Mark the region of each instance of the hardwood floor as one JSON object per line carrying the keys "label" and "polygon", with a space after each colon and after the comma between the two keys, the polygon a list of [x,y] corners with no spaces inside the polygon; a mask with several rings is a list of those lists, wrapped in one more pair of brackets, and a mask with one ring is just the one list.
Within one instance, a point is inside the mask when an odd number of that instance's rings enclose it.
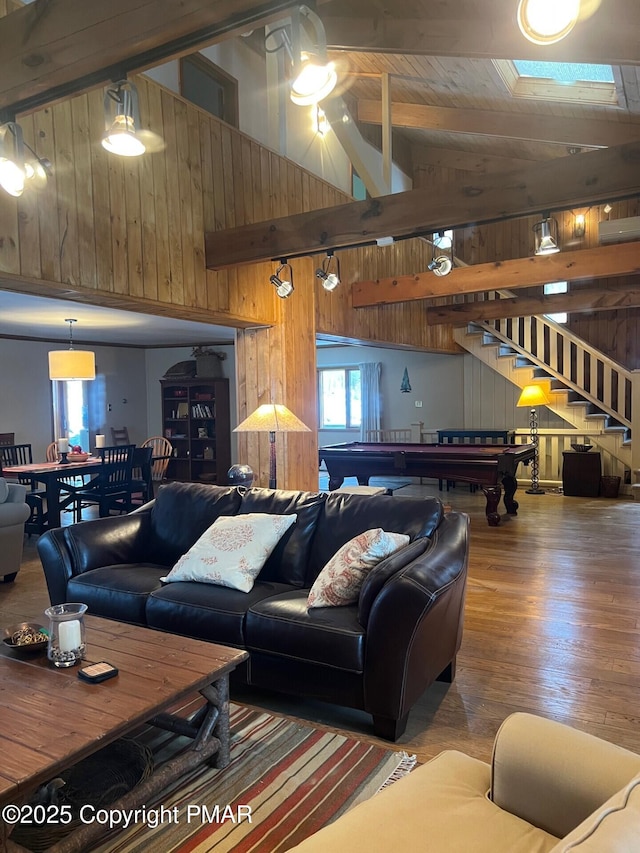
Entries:
{"label": "hardwood floor", "polygon": [[[464,636],[454,684],[433,684],[411,712],[406,733],[395,745],[426,760],[445,748],[454,748],[488,761],[494,736],[502,720],[515,710],[528,711],[565,722],[640,753],[640,559],[640,504],[627,499],[575,499],[551,492],[537,497],[518,490],[519,516],[507,519],[497,528],[489,528],[484,517],[484,497],[461,486],[440,496],[449,504],[470,514],[472,534]],[[255,690],[233,690],[231,698],[390,746],[372,737],[367,714]],[[25,618],[40,618],[49,601],[33,538],[26,543],[23,567],[13,585],[0,584],[0,626]],[[434,486],[408,486],[397,495],[438,493]]]}

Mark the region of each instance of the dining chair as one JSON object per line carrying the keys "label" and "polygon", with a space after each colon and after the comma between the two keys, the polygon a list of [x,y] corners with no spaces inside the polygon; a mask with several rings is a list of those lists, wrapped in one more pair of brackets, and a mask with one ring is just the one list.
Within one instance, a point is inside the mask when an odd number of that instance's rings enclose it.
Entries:
{"label": "dining chair", "polygon": [[131,505],[136,506],[142,505],[153,498],[152,463],[153,448],[149,446],[134,447],[132,467]]}
{"label": "dining chair", "polygon": [[96,449],[96,453],[101,459],[101,465],[95,470],[95,475],[88,484],[73,490],[75,500],[80,504],[97,504],[99,508],[99,517],[107,517],[112,509],[129,512],[131,508],[132,473],[135,445],[113,446]]}
{"label": "dining chair", "polygon": [[112,442],[114,446],[128,446],[130,443],[128,429],[126,426],[122,428],[115,428],[111,427]]}
{"label": "dining chair", "polygon": [[169,461],[173,453],[173,447],[170,441],[163,436],[152,436],[143,441],[140,447],[151,447],[153,451],[152,454],[152,467],[151,472],[152,480],[156,482],[160,482],[164,479]]}
{"label": "dining chair", "polygon": [[[45,490],[37,489],[35,480],[27,476],[19,476],[15,478],[18,483],[27,486],[26,502],[30,508],[31,513],[25,524],[25,532],[29,535],[42,533],[45,528],[45,515],[44,502]],[[30,443],[20,444],[0,445],[0,477],[4,467],[32,464],[32,447]]]}
{"label": "dining chair", "polygon": [[[60,508],[66,512],[72,512],[74,522],[79,522],[81,519],[81,511],[84,505],[76,501],[74,491],[88,484],[90,477],[87,475],[76,474],[69,477],[59,478],[60,491],[59,500],[60,504]],[[58,462],[59,455],[57,442],[53,441],[47,446],[45,457],[47,462]]]}

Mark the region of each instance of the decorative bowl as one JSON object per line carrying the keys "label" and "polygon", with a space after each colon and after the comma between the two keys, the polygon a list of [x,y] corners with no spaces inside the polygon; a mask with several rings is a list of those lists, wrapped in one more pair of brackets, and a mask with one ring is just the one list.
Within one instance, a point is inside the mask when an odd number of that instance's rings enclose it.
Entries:
{"label": "decorative bowl", "polygon": [[[48,632],[41,624],[30,622],[22,622],[2,629],[4,645],[17,654],[24,655],[36,654],[45,651],[48,645]],[[46,636],[46,639],[33,642],[15,642],[19,635],[28,636],[30,631],[32,635],[40,633]]]}
{"label": "decorative bowl", "polygon": [[593,446],[592,444],[586,444],[572,443],[571,446],[574,451],[579,452],[587,452],[591,450]]}
{"label": "decorative bowl", "polygon": [[84,462],[89,458],[91,454],[86,452],[80,453],[74,453],[70,452],[67,456],[68,461],[80,462]]}

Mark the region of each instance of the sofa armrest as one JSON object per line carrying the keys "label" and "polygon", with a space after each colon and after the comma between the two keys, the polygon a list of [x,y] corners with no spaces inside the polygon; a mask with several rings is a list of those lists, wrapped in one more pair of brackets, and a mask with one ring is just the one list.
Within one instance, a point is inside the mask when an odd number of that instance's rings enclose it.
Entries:
{"label": "sofa armrest", "polygon": [[19,483],[8,483],[8,495],[6,503],[26,503],[27,486]]}
{"label": "sofa armrest", "polygon": [[372,603],[366,631],[365,673],[364,677],[365,709],[373,715],[397,720],[401,719],[424,691],[454,661],[461,641],[468,560],[469,534],[469,519],[466,514],[453,512],[445,515],[431,537],[430,548],[386,581]]}
{"label": "sofa armrest", "polygon": [[112,565],[140,563],[146,561],[146,548],[150,533],[150,512],[138,512],[127,515],[108,517],[80,523],[47,531],[38,539],[37,548],[42,563],[52,605],[66,601],[66,587],[70,578],[95,568]]}
{"label": "sofa armrest", "polygon": [[496,805],[559,838],[563,838],[640,771],[640,756],[599,738],[555,721],[525,713],[515,713],[506,719],[497,733],[493,749],[490,797]]}

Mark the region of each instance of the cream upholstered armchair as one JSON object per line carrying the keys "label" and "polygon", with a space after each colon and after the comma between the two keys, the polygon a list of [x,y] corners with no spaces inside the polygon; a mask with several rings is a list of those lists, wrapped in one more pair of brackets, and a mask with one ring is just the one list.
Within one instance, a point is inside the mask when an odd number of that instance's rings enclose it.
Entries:
{"label": "cream upholstered armchair", "polygon": [[354,808],[292,849],[289,853],[324,853],[335,850],[347,850],[351,853],[380,853],[391,850],[427,850],[431,853],[577,853],[637,853],[640,849],[640,756],[598,738],[556,722],[525,713],[515,713],[505,720],[495,739],[491,765],[456,751],[445,751],[404,778]]}
{"label": "cream upholstered armchair", "polygon": [[31,509],[26,503],[27,485],[7,483],[5,479],[0,476],[0,575],[6,583],[14,580],[19,570],[22,558],[25,522],[30,517]]}

